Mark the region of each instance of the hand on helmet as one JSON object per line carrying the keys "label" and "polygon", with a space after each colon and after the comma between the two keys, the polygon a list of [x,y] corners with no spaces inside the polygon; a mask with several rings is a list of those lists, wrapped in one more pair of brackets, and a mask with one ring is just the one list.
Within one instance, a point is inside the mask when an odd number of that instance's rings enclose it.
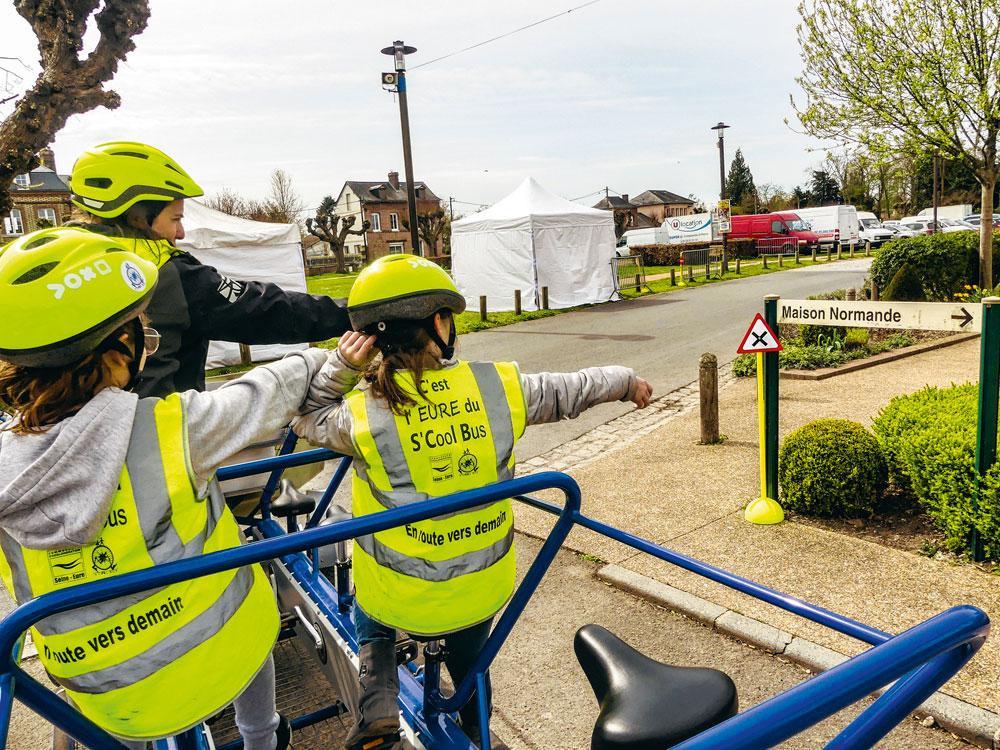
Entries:
{"label": "hand on helmet", "polygon": [[355,331],[348,331],[339,338],[338,349],[341,356],[349,365],[358,369],[362,369],[370,362],[374,355],[373,349],[375,341],[375,336]]}

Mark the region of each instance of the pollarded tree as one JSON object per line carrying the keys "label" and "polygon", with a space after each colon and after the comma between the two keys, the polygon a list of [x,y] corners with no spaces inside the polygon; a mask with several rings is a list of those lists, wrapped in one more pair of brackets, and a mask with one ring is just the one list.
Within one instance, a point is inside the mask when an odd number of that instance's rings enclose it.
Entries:
{"label": "pollarded tree", "polygon": [[[428,212],[418,214],[418,236],[428,247],[430,256],[438,256],[438,243],[444,240],[444,246],[450,250],[451,221],[448,213],[442,207]],[[410,227],[408,220],[405,216],[402,220],[403,228],[408,231]]]}
{"label": "pollarded tree", "polygon": [[743,207],[745,210],[754,209],[757,197],[753,176],[743,156],[742,151],[738,148],[734,155],[726,182],[726,187],[730,200],[734,205]]}
{"label": "pollarded tree", "polygon": [[[101,106],[113,109],[120,105],[120,98],[116,92],[104,89],[103,84],[113,78],[119,64],[135,46],[133,38],[145,29],[150,13],[148,0],[14,0],[15,9],[31,26],[37,38],[42,70],[32,87],[20,97],[13,112],[0,124],[0,215],[10,210],[9,187],[16,175],[28,172],[39,165],[37,153],[51,142],[70,116]],[[81,59],[84,35],[92,19],[99,36],[92,52]]]}
{"label": "pollarded tree", "polygon": [[322,199],[314,217],[306,219],[306,228],[311,234],[328,243],[337,260],[337,273],[346,273],[344,246],[345,239],[349,235],[363,235],[370,227],[370,222],[364,221],[360,229],[353,229],[356,220],[356,216],[340,216],[335,213],[336,202],[331,196],[327,196]]}
{"label": "pollarded tree", "polygon": [[963,162],[974,172],[981,188],[980,286],[992,287],[992,232],[993,199],[999,173],[998,140],[1000,133],[1000,57],[997,53],[997,40],[1000,36],[1000,0],[803,0],[799,7],[802,22],[797,30],[805,69],[797,81],[808,97],[804,107],[796,109],[805,130],[814,136],[860,143],[874,152],[936,153]]}

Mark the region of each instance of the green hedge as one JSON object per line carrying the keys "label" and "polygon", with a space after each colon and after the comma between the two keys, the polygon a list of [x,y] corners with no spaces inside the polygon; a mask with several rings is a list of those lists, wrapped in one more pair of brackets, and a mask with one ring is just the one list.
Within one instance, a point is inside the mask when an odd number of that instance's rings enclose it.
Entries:
{"label": "green hedge", "polygon": [[781,447],[779,457],[779,482],[783,504],[788,509],[815,516],[854,517],[868,515],[874,510],[887,483],[886,463],[877,440],[860,424],[842,419],[820,419],[803,426],[786,437]]}
{"label": "green hedge", "polygon": [[[903,264],[909,264],[921,281],[927,300],[948,301],[967,284],[974,284],[979,282],[979,236],[977,232],[968,231],[903,238],[891,241],[877,251],[871,266],[871,279],[884,291]],[[995,278],[1000,270],[1000,231],[994,234],[993,271]]]}
{"label": "green hedge", "polygon": [[978,526],[988,557],[1000,558],[1000,465],[995,465],[984,480],[978,510],[976,510],[977,480],[974,461],[977,417],[978,384],[966,384],[947,388],[928,387],[914,393],[892,399],[874,421],[873,428],[886,456],[892,482],[913,495],[924,507],[946,537],[949,549],[966,550],[972,525]]}

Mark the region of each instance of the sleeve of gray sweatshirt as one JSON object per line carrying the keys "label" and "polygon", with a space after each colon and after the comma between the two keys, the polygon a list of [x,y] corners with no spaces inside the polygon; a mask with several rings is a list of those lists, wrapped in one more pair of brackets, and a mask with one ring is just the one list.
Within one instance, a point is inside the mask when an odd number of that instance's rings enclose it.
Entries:
{"label": "sleeve of gray sweatshirt", "polygon": [[526,401],[528,425],[540,424],[575,418],[591,407],[601,403],[626,400],[632,395],[636,386],[636,375],[632,369],[619,366],[590,367],[573,373],[551,373],[521,374],[521,382]]}
{"label": "sleeve of gray sweatshirt", "polygon": [[336,375],[332,363],[340,357],[338,353],[315,348],[291,354],[276,362],[261,366],[211,392],[188,391],[182,394],[187,424],[191,467],[202,491],[217,468],[238,452],[252,443],[270,436],[283,427],[297,414],[329,404],[333,399],[330,379]]}
{"label": "sleeve of gray sweatshirt", "polygon": [[352,439],[352,425],[350,411],[343,400],[343,396],[353,389],[360,377],[360,371],[343,360],[339,355],[324,367],[325,377],[322,382],[326,404],[317,408],[304,410],[304,414],[292,420],[292,427],[296,433],[313,444],[325,447],[342,454],[354,457],[358,455]]}

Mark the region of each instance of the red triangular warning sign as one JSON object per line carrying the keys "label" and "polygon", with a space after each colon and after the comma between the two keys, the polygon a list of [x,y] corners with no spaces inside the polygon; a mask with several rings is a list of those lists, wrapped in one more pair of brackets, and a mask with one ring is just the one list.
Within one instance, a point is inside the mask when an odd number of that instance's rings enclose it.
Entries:
{"label": "red triangular warning sign", "polygon": [[783,349],[775,333],[768,325],[761,314],[757,313],[742,341],[736,352],[740,354],[778,352]]}

